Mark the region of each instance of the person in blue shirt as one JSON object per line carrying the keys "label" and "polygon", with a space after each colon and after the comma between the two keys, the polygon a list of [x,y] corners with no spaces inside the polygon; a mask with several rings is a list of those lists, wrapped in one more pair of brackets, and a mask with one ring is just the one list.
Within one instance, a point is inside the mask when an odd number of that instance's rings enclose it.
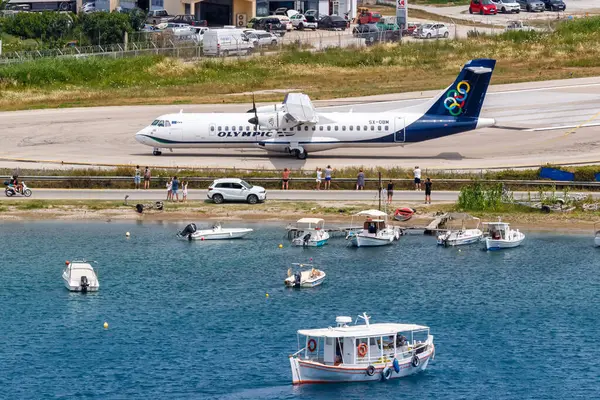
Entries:
{"label": "person in blue shirt", "polygon": [[179,188],[179,181],[175,175],[172,182],[172,195],[173,193],[172,200],[174,196],[176,200],[175,201],[179,202],[178,190]]}

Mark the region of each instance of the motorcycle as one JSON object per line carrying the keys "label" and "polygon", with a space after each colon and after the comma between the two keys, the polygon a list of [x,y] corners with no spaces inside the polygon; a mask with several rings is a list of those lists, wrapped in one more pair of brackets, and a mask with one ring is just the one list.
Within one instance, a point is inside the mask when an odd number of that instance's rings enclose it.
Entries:
{"label": "motorcycle", "polygon": [[17,195],[21,195],[26,197],[30,197],[32,194],[32,192],[27,186],[24,182],[20,182],[22,187],[20,191],[12,184],[9,181],[5,181],[4,183],[6,187],[5,190],[5,194],[7,197],[11,197]]}

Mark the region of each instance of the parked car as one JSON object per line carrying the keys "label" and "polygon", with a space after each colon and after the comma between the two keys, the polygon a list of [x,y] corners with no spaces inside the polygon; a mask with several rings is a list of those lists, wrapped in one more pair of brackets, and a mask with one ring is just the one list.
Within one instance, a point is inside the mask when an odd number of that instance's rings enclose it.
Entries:
{"label": "parked car", "polygon": [[383,28],[378,24],[364,24],[356,27],[353,32],[353,36],[358,38],[365,39],[365,44],[368,46],[373,45],[380,42],[398,42],[401,38],[401,32],[399,29],[393,30]]}
{"label": "parked car", "polygon": [[197,18],[193,15],[187,14],[182,14],[184,15],[177,15],[172,19],[168,21],[171,23],[182,23],[187,24],[193,26],[202,26],[206,27],[207,26],[207,22],[206,20],[202,20],[196,19]]}
{"label": "parked car", "polygon": [[289,17],[282,15],[276,15],[272,17],[279,19],[286,29],[286,31],[290,31],[293,29],[292,22],[291,22]]}
{"label": "parked car", "polygon": [[347,21],[343,18],[338,16],[332,15],[334,16],[325,16],[318,21],[318,29],[331,29],[336,30],[338,29],[345,30],[347,26]]}
{"label": "parked car", "polygon": [[405,27],[402,31],[402,35],[405,36],[410,36],[414,35],[415,31],[421,26],[421,24],[413,23],[407,23]]}
{"label": "parked car", "polygon": [[265,31],[254,30],[252,31],[246,32],[246,36],[255,49],[262,47],[275,46],[279,43],[279,38],[273,34]]}
{"label": "parked car", "polygon": [[449,34],[448,28],[443,24],[425,24],[418,28],[415,32],[416,32],[415,36],[419,38],[441,38],[439,37],[448,38]]}
{"label": "parked car", "polygon": [[469,8],[469,14],[477,13],[483,15],[497,15],[497,9],[495,3],[490,0],[471,0]]}
{"label": "parked car", "polygon": [[506,32],[515,31],[533,31],[536,29],[522,22],[524,21],[517,20],[513,20],[515,21],[508,21],[506,25],[505,30]]}
{"label": "parked car", "polygon": [[246,27],[252,29],[250,28],[254,28],[254,24],[255,24],[262,18],[260,17],[256,17],[251,19],[250,19],[247,24]]}
{"label": "parked car", "polygon": [[255,49],[246,36],[241,30],[235,29],[210,29],[203,34],[203,54],[211,56],[227,56],[232,54],[245,55],[251,53]]}
{"label": "parked car", "polygon": [[543,12],[545,9],[545,4],[540,0],[516,0],[519,4],[521,9],[530,12]]}
{"label": "parked car", "polygon": [[318,19],[319,14],[318,10],[314,9],[310,9],[305,11],[304,15],[308,17],[309,16],[310,16],[314,17]]}
{"label": "parked car", "polygon": [[163,9],[159,10],[153,10],[148,13],[147,19],[147,23],[154,24],[154,25],[167,22],[174,18],[173,16],[169,15],[167,11]]}
{"label": "parked car", "polygon": [[207,27],[199,27],[193,26],[195,27],[189,27],[192,32],[194,36],[194,40],[198,42],[202,42],[204,37],[204,34],[210,29]]}
{"label": "parked car", "polygon": [[244,201],[251,204],[255,204],[266,200],[266,190],[260,186],[254,186],[241,179],[231,178],[216,179],[209,187],[208,190],[207,197],[212,200],[217,204],[221,204],[225,201]]}
{"label": "parked car", "polygon": [[254,24],[254,29],[267,31],[283,37],[287,31],[287,27],[283,24],[281,20],[273,16],[269,17],[262,18]]}
{"label": "parked car", "polygon": [[279,8],[278,8],[274,11],[273,15],[282,15],[286,16],[287,15],[286,13],[288,9],[289,8],[283,7]]}
{"label": "parked car", "polygon": [[399,27],[397,23],[397,18],[394,16],[386,16],[384,17],[383,17],[376,23],[378,27],[384,30],[397,30],[400,28]]}
{"label": "parked car", "polygon": [[382,18],[381,14],[376,12],[367,11],[360,14],[357,19],[357,23],[360,25],[361,24],[370,24],[380,22],[378,21]]}
{"label": "parked car", "polygon": [[498,11],[498,13],[520,13],[520,7],[518,3],[514,0],[492,0],[495,4]]}
{"label": "parked car", "polygon": [[314,16],[307,17],[302,14],[294,14],[290,19],[292,26],[299,30],[307,29],[311,29],[316,30],[318,26],[318,24]]}
{"label": "parked car", "polygon": [[565,11],[566,9],[566,5],[563,0],[542,0],[543,4],[544,2],[545,8],[546,10],[555,11]]}

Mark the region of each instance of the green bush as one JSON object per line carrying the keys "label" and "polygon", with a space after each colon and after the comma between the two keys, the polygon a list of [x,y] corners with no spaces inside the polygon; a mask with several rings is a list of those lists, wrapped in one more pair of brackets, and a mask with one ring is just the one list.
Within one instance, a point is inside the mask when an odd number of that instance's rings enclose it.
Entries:
{"label": "green bush", "polygon": [[502,203],[502,185],[500,184],[488,186],[484,186],[478,182],[473,182],[475,183],[463,187],[460,192],[457,205],[460,210],[465,211],[498,211]]}
{"label": "green bush", "polygon": [[124,33],[127,32],[131,33],[133,30],[131,23],[130,16],[127,14],[116,12],[93,12],[95,13],[80,14],[78,19],[79,21],[78,28],[87,38],[90,43],[95,45],[123,43],[124,39]]}
{"label": "green bush", "polygon": [[52,12],[45,11],[40,13],[18,13],[8,18],[3,18],[3,28],[5,32],[23,38],[40,40],[47,43],[51,47],[62,46],[69,39],[74,23],[72,14]]}

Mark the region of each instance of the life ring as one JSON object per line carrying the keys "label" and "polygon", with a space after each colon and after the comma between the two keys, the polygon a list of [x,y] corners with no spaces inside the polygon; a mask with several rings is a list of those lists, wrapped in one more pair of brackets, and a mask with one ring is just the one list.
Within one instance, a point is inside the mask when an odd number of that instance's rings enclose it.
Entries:
{"label": "life ring", "polygon": [[317,343],[315,339],[311,339],[308,341],[308,345],[307,347],[309,351],[310,352],[314,352],[317,348]]}
{"label": "life ring", "polygon": [[376,369],[375,368],[373,365],[369,365],[366,370],[367,375],[369,376],[373,376],[375,372]]}
{"label": "life ring", "polygon": [[416,355],[414,355],[411,362],[412,366],[416,368],[417,367],[419,366],[420,362],[420,360],[418,356]]}
{"label": "life ring", "polygon": [[366,356],[368,349],[367,345],[364,343],[360,343],[357,349],[359,357],[363,357]]}
{"label": "life ring", "polygon": [[385,381],[389,380],[392,374],[392,369],[387,366],[383,369],[382,373],[382,377],[383,381]]}

